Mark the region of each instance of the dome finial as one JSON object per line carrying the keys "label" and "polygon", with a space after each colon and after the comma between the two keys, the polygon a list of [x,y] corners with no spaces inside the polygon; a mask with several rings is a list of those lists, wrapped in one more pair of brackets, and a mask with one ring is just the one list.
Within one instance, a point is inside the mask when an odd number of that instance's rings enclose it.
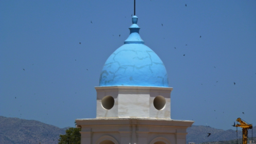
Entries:
{"label": "dome finial", "polygon": [[130,29],[130,34],[128,38],[126,39],[124,43],[126,44],[133,43],[139,43],[144,44],[144,42],[141,38],[139,34],[140,27],[137,25],[138,19],[138,18],[135,14],[133,17],[132,15],[132,24],[129,29]]}
{"label": "dome finial", "polygon": [[136,15],[136,0],[134,0],[134,15],[132,17],[132,24],[129,29],[130,29],[130,34],[128,38],[126,39],[124,43],[126,44],[133,43],[137,43],[144,44],[144,42],[141,38],[139,34],[140,27],[137,25],[138,19],[138,17]]}
{"label": "dome finial", "polygon": [[135,14],[133,17],[132,15],[132,24],[137,24],[138,20],[138,18]]}
{"label": "dome finial", "polygon": [[136,0],[134,0],[134,17],[136,14]]}
{"label": "dome finial", "polygon": [[134,16],[132,16],[132,24],[137,24],[138,18],[136,15],[136,0],[134,0]]}

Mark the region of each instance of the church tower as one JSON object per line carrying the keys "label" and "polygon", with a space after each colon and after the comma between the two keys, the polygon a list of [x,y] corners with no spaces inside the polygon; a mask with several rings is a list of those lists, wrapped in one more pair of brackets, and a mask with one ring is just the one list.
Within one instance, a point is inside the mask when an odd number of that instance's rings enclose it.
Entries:
{"label": "church tower", "polygon": [[163,63],[156,53],[145,44],[139,34],[138,17],[134,15],[132,18],[132,24],[130,27],[130,35],[125,41],[123,45],[113,52],[106,61],[100,76],[99,86],[95,88],[97,92],[97,117],[94,119],[77,119],[76,123],[78,127],[81,127],[81,144],[186,144],[186,129],[192,125],[193,121],[175,120],[171,119],[171,114],[170,110],[171,106],[171,92],[173,88],[169,87],[167,72]]}

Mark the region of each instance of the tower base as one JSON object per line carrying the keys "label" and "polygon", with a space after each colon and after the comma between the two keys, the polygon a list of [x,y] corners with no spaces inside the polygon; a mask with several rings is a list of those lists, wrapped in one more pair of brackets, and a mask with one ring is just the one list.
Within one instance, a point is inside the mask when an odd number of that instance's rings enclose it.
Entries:
{"label": "tower base", "polygon": [[77,119],[76,121],[77,127],[81,127],[81,144],[186,144],[186,133],[187,135],[186,129],[192,125],[193,121],[182,120],[162,119],[137,118],[97,118],[95,119]]}

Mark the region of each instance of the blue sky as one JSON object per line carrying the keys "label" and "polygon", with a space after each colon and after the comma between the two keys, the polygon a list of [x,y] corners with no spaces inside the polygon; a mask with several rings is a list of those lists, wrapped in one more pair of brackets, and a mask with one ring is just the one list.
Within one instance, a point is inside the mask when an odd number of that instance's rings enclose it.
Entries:
{"label": "blue sky", "polygon": [[[74,126],[75,118],[96,118],[96,92],[94,87],[99,85],[100,72],[105,62],[112,52],[122,45],[129,34],[129,28],[133,11],[133,0],[113,1],[109,0],[57,1],[46,0],[28,1],[0,1],[0,116],[37,120],[60,127]],[[250,123],[256,124],[256,55],[256,1],[251,0],[245,1],[230,0],[226,1],[204,1],[142,0],[137,2],[137,15],[139,19],[138,24],[141,28],[140,33],[146,45],[155,51],[164,63],[168,72],[169,84],[173,89],[171,96],[171,119],[194,120],[196,125],[208,125],[212,127],[223,129],[233,129],[232,125],[236,118],[240,117]]]}

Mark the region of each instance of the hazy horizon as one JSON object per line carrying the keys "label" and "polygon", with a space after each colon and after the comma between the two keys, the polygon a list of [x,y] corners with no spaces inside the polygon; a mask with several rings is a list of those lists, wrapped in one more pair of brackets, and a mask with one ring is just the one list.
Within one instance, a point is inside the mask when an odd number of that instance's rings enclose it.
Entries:
{"label": "hazy horizon", "polygon": [[[0,15],[1,19],[0,28],[0,115],[7,117],[13,117],[36,120],[59,127],[65,127],[74,126],[75,119],[82,118],[96,118],[96,92],[94,87],[99,85],[99,79],[101,71],[106,60],[117,48],[121,46],[129,34],[129,29],[133,12],[133,1],[102,1],[98,0],[90,1],[52,1],[48,0],[40,1],[26,0],[28,1],[0,1]],[[161,58],[168,72],[169,86],[174,88],[171,94],[171,118],[179,120],[193,120],[195,125],[208,125],[215,128],[227,130],[232,128],[233,124],[239,116],[249,123],[256,124],[255,105],[256,93],[256,1],[196,1],[163,1],[149,0],[147,1],[137,1],[137,8],[138,24],[140,28],[140,35],[144,42]]]}

